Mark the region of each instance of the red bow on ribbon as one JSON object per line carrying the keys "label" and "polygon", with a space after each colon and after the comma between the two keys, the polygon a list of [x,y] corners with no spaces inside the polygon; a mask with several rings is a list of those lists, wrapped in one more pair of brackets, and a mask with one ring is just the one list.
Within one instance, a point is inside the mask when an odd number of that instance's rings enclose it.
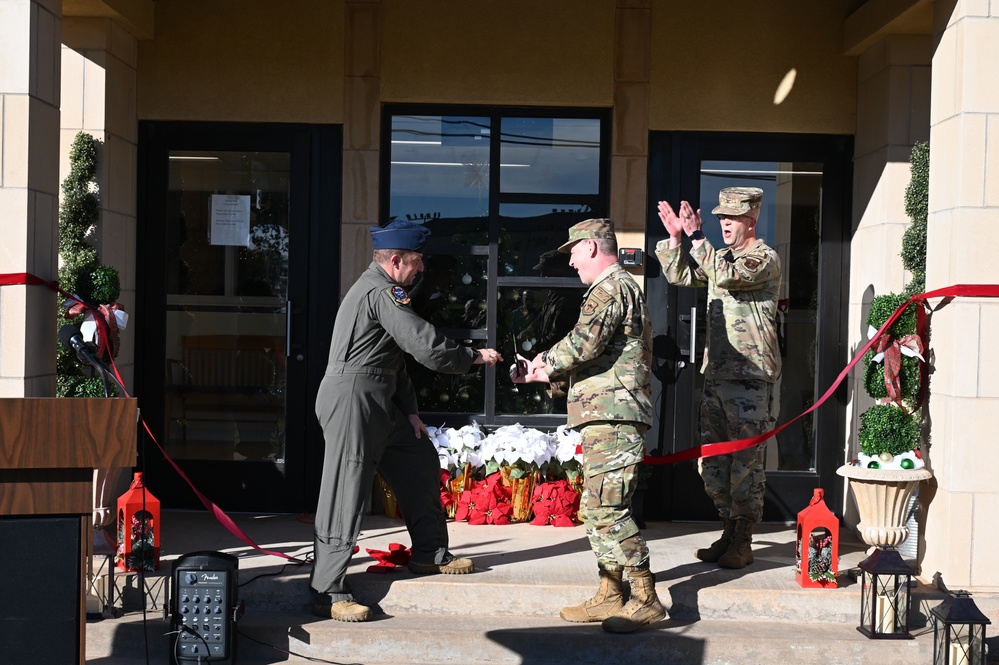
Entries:
{"label": "red bow on ribbon", "polygon": [[389,572],[397,566],[404,566],[409,562],[411,555],[410,550],[405,546],[399,543],[389,543],[389,551],[385,551],[366,548],[366,552],[379,563],[370,566],[365,570],[370,573],[379,573],[383,574]]}
{"label": "red bow on ribbon", "polygon": [[889,398],[893,402],[897,404],[901,403],[900,371],[901,367],[902,347],[906,348],[921,356],[923,352],[923,343],[919,336],[914,334],[898,338],[893,337],[886,333],[876,340],[872,349],[876,355],[883,354],[884,368],[884,379]]}
{"label": "red bow on ribbon", "polygon": [[76,301],[67,311],[67,318],[71,319],[83,314],[92,313],[97,326],[98,356],[105,361],[110,361],[118,355],[120,344],[120,335],[115,311],[123,309],[118,303],[104,304],[94,307],[86,304],[81,301]]}

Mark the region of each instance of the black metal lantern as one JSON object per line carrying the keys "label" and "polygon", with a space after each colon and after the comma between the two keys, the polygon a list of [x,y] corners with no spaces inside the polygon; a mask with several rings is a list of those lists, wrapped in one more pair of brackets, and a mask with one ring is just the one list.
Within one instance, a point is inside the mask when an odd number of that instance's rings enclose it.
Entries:
{"label": "black metal lantern", "polygon": [[979,610],[967,591],[958,591],[930,610],[934,624],[934,665],[982,665],[986,664],[985,626],[992,622]]}
{"label": "black metal lantern", "polygon": [[908,630],[908,616],[910,604],[910,588],[912,572],[895,549],[878,549],[858,565],[861,571],[861,624],[857,629],[871,639],[913,639]]}

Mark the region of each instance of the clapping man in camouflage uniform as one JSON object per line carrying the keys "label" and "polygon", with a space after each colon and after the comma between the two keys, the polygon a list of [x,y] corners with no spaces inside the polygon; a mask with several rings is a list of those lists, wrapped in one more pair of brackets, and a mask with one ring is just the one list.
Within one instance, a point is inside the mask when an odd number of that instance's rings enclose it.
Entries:
{"label": "clapping man in camouflage uniform", "polygon": [[493,349],[472,349],[447,338],[413,311],[406,289],[423,269],[422,253],[430,233],[422,224],[398,220],[383,227],[372,227],[373,262],[350,289],[337,311],[326,372],[318,391],[315,411],[323,429],[326,448],[314,533],[315,559],[310,582],[313,612],[323,617],[352,622],[370,620],[372,609],[355,601],[344,578],[361,526],[365,499],[369,497],[376,471],[380,471],[395,492],[412,542],[412,555],[407,567],[415,574],[462,574],[472,572],[473,562],[449,553],[446,520],[439,495],[439,459],[419,414],[416,393],[406,368],[406,353],[436,372],[467,373],[475,363],[493,365],[503,358]]}
{"label": "clapping man in camouflage uniform", "polygon": [[[718,217],[727,251],[717,251],[703,235],[700,209],[695,212],[686,200],[681,203],[679,217],[666,201],[659,202],[659,215],[670,237],[659,242],[655,251],[668,281],[677,286],[708,287],[707,331],[702,372],[706,377],[697,420],[701,444],[748,438],[769,431],[775,425],[778,407],[777,385],[782,368],[775,321],[781,273],[780,259],[775,251],[755,236],[762,200],[762,189],[735,187],[720,190],[719,205],[711,211]],[[754,525],[762,518],[765,489],[765,443],[735,453],[699,459],[699,470],[706,490],[723,520],[723,535],[708,548],[695,551],[696,558],[738,570],[753,562],[751,546]],[[681,246],[682,232],[692,240],[688,256]]]}
{"label": "clapping man in camouflage uniform", "polygon": [[[571,255],[570,264],[578,271],[581,281],[588,286],[578,320],[573,329],[550,349],[523,366],[511,366],[511,378],[516,382],[539,381],[550,383],[552,394],[567,394],[568,425],[581,431],[584,471],[584,487],[580,511],[591,546],[597,557],[600,588],[594,597],[580,605],[561,609],[560,616],[569,622],[601,622],[607,632],[629,632],[662,619],[666,613],[657,596],[646,543],[631,515],[631,502],[637,483],[637,470],[645,451],[645,436],[652,419],[650,380],[652,333],[645,298],[634,279],[617,262],[617,246],[611,219],[592,219],[577,224],[569,230],[569,241],[558,249]],[[630,599],[625,604],[622,591],[623,570],[630,578]]]}

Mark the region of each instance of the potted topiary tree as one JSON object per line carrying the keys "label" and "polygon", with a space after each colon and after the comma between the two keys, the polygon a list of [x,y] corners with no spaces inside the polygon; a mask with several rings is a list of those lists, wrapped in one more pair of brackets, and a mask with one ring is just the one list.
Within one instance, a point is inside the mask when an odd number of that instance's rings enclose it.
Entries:
{"label": "potted topiary tree", "polygon": [[[910,534],[905,519],[910,500],[918,483],[931,477],[924,464],[920,450],[921,426],[919,395],[921,388],[921,344],[916,333],[915,309],[921,305],[910,302],[904,312],[866,355],[865,389],[878,402],[860,416],[861,427],[858,432],[859,452],[856,460],[838,469],[839,475],[849,478],[860,516],[857,527],[863,541],[873,547],[898,547]],[[892,293],[874,299],[867,322],[876,332],[907,298]],[[911,355],[903,354],[901,349],[907,349]]]}
{"label": "potted topiary tree", "polygon": [[873,299],[868,317],[871,335],[875,334],[898,309],[908,301],[906,308],[864,357],[865,370],[864,383],[866,392],[877,402],[861,415],[858,435],[859,451],[857,459],[841,467],[836,473],[849,479],[860,517],[857,527],[863,541],[873,547],[898,547],[910,534],[905,522],[910,501],[917,485],[932,475],[925,467],[921,452],[922,427],[921,410],[925,382],[923,341],[917,331],[917,317],[921,303],[908,300],[911,296],[923,292],[925,274],[926,199],[928,195],[928,146],[924,143],[915,145],[912,152],[912,179],[906,193],[906,211],[913,220],[903,239],[902,264],[913,275],[903,294],[886,294]]}

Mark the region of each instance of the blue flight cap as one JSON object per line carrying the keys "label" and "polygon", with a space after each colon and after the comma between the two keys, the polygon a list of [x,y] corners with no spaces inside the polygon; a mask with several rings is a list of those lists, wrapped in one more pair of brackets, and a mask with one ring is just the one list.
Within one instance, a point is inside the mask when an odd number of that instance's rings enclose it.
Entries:
{"label": "blue flight cap", "polygon": [[390,249],[407,250],[422,253],[431,233],[425,225],[411,221],[397,220],[391,222],[385,226],[373,226],[369,228],[372,236],[374,250]]}

